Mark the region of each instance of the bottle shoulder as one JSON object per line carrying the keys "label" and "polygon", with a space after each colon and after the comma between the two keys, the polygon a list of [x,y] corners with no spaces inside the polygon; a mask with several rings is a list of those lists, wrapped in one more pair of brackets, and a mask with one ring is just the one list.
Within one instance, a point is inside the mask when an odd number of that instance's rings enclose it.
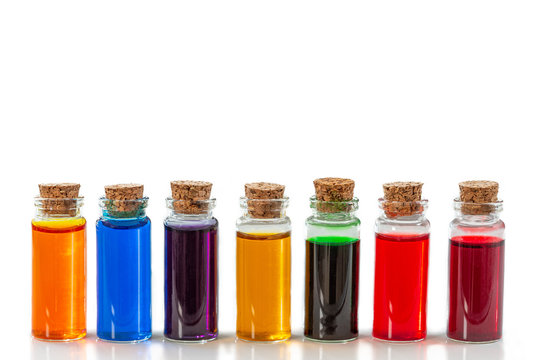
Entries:
{"label": "bottle shoulder", "polygon": [[431,224],[429,220],[424,216],[416,218],[403,218],[393,219],[381,216],[382,217],[377,218],[375,222],[374,231],[377,233],[400,233],[423,234],[429,233],[431,229]]}
{"label": "bottle shoulder", "polygon": [[217,229],[219,223],[217,219],[213,217],[209,218],[198,219],[196,218],[192,219],[175,217],[176,216],[169,216],[164,221],[164,227],[169,228],[187,230],[199,230],[204,229],[213,228]]}
{"label": "bottle shoulder", "polygon": [[237,219],[236,226],[237,231],[250,234],[273,234],[289,232],[291,231],[292,224],[290,218],[286,216],[283,217],[270,219],[260,219],[249,217],[241,217]]}
{"label": "bottle shoulder", "polygon": [[501,238],[505,238],[505,223],[499,219],[491,221],[471,221],[471,219],[455,218],[450,222],[449,227],[450,237],[471,235],[478,236],[492,236]]}
{"label": "bottle shoulder", "polygon": [[37,217],[31,220],[31,224],[37,228],[52,229],[67,229],[85,227],[86,225],[86,219],[80,215],[76,217],[68,218],[69,217],[63,218],[62,217],[56,218],[41,218]]}
{"label": "bottle shoulder", "polygon": [[99,229],[103,227],[105,228],[118,229],[134,229],[138,228],[151,227],[151,221],[149,217],[146,216],[142,218],[130,219],[125,219],[109,218],[101,217],[97,219],[96,224],[96,228]]}

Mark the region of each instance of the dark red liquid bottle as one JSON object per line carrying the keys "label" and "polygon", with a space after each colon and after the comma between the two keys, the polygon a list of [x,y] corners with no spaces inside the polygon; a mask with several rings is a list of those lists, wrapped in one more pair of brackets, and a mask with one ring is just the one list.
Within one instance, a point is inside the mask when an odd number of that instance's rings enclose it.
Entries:
{"label": "dark red liquid bottle", "polygon": [[426,337],[426,311],[428,276],[430,224],[425,216],[428,200],[421,200],[421,193],[422,183],[412,182],[397,182],[384,184],[385,198],[378,201],[382,211],[375,225],[375,275],[374,292],[373,337],[380,340],[402,342],[420,341]]}
{"label": "dark red liquid bottle", "polygon": [[463,342],[493,342],[502,338],[504,281],[505,233],[505,223],[498,217],[504,203],[497,198],[499,185],[493,181],[466,181],[459,184],[460,190],[460,197],[454,200],[455,218],[450,224],[449,265],[449,306],[447,335],[450,339]]}
{"label": "dark red liquid bottle", "polygon": [[504,275],[504,251],[505,247],[503,238],[488,236],[476,236],[456,236],[450,240],[449,261],[450,266],[449,281],[449,310],[448,337],[455,340],[471,342],[487,342],[497,340],[502,337],[502,319]]}

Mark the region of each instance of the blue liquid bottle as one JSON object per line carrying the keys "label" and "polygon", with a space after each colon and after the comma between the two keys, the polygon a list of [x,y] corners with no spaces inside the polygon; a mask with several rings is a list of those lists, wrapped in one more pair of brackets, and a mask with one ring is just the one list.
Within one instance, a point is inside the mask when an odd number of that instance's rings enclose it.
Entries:
{"label": "blue liquid bottle", "polygon": [[97,242],[97,337],[102,340],[118,342],[139,342],[151,338],[151,223],[145,212],[149,198],[143,197],[143,186],[134,184],[105,186],[106,196],[100,199],[102,214],[96,225]]}

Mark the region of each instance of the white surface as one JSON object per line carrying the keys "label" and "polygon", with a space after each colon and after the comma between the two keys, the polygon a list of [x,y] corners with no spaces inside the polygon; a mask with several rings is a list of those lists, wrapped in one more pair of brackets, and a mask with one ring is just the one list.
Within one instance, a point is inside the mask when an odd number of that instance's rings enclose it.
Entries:
{"label": "white surface", "polygon": [[[5,0],[0,2],[0,96],[1,242],[0,351],[5,358],[59,359],[66,358],[173,358],[325,358],[440,359],[510,359],[537,358],[535,343],[539,317],[538,254],[538,131],[540,88],[540,3],[536,0],[374,1],[232,0],[208,1],[49,1]],[[106,183],[142,182],[151,201],[148,212],[153,221],[153,326],[157,338],[150,343],[133,346],[96,344],[94,335],[80,343],[48,344],[30,340],[31,243],[30,222],[38,182],[79,181],[87,201],[83,211],[88,221],[88,329],[95,335],[95,232],[92,225],[98,216],[97,200]],[[501,215],[507,224],[507,241],[504,342],[486,346],[447,345],[444,339],[447,305],[447,227],[452,218],[452,198],[458,194],[457,182],[467,179],[499,180],[506,209]],[[323,176],[351,177],[356,180],[362,224],[360,303],[361,340],[345,345],[321,345],[302,342],[304,258],[304,220],[309,214],[309,196],[313,194],[312,179]],[[286,183],[291,202],[288,213],[293,221],[292,322],[297,338],[285,345],[235,344],[232,340],[235,324],[234,222],[239,213],[238,199],[246,182],[259,180]],[[163,226],[170,179],[207,179],[215,184],[213,194],[218,200],[215,214],[220,222],[220,330],[226,337],[202,347],[160,343],[163,324]],[[374,343],[369,339],[372,317],[374,247],[372,229],[383,182],[408,179],[425,181],[424,194],[431,202],[428,214],[432,227],[428,307],[428,341],[419,344],[403,346]]]}

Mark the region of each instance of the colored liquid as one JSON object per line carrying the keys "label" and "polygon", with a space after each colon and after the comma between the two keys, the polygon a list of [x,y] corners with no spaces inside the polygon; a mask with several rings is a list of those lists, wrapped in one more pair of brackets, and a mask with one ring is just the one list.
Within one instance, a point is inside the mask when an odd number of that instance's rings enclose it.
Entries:
{"label": "colored liquid", "polygon": [[149,218],[143,218],[135,220],[99,219],[96,225],[97,239],[97,335],[100,339],[112,341],[141,341],[151,337],[151,226]]}
{"label": "colored liquid", "polygon": [[314,339],[325,341],[341,341],[355,339],[358,335],[358,293],[359,271],[359,260],[360,240],[346,237],[316,237],[308,239],[306,243],[305,327],[304,336]]}
{"label": "colored liquid", "polygon": [[74,218],[65,220],[54,220],[32,221],[32,335],[38,339],[59,341],[80,339],[86,335],[86,233],[85,228],[86,222],[84,218]]}
{"label": "colored liquid", "polygon": [[218,286],[218,253],[217,234],[218,224],[216,219],[201,221],[196,221],[192,224],[172,225],[165,225],[165,327],[164,334],[166,338],[179,341],[209,341],[215,339],[218,334],[218,300],[217,296]]}
{"label": "colored liquid", "polygon": [[410,234],[376,234],[375,282],[374,295],[374,308],[373,337],[384,340],[395,341],[415,341],[424,339],[426,335],[426,307],[428,272],[429,234],[418,235]]}
{"label": "colored liquid", "polygon": [[484,342],[497,340],[502,337],[503,294],[504,278],[504,240],[496,237],[482,236],[461,236],[450,239],[449,272],[449,308],[448,337],[455,340],[475,342]]}
{"label": "colored liquid", "polygon": [[288,339],[291,335],[290,322],[290,241],[291,237],[290,232],[274,234],[248,234],[237,231],[237,337],[244,340],[261,341],[279,341]]}

